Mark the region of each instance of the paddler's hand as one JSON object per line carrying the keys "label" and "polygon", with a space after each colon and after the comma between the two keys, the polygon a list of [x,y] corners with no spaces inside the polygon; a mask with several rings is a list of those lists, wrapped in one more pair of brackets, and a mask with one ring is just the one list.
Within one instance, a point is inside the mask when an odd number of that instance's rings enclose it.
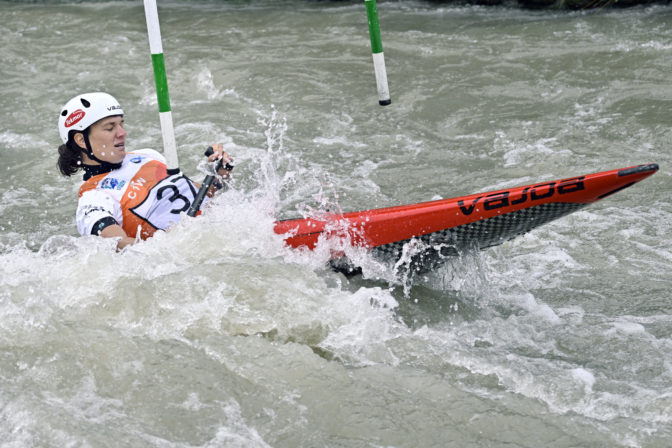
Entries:
{"label": "paddler's hand", "polygon": [[213,150],[213,154],[208,157],[208,162],[213,162],[221,160],[217,174],[225,179],[228,179],[233,168],[233,160],[231,156],[224,150],[222,144],[214,143],[210,145]]}

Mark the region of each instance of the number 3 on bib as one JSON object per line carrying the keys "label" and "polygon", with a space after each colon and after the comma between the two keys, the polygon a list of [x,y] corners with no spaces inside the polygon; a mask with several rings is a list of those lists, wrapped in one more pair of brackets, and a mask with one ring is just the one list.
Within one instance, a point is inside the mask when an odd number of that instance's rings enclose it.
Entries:
{"label": "number 3 on bib", "polygon": [[131,208],[131,212],[157,229],[165,229],[180,219],[180,213],[188,210],[196,195],[197,191],[192,181],[182,174],[176,174],[162,180],[149,190],[146,197],[140,204],[135,207]]}

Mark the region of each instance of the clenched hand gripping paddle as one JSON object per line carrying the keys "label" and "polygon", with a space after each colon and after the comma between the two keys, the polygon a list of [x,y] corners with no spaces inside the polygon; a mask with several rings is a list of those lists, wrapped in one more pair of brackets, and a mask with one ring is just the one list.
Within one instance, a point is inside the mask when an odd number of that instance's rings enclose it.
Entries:
{"label": "clenched hand gripping paddle", "polygon": [[[187,212],[188,216],[192,217],[196,216],[207,193],[214,181],[215,177],[216,176],[208,174],[204,179],[196,196],[192,204]],[[223,160],[221,159],[215,164],[214,172],[217,173],[223,166]],[[206,158],[210,156],[214,153],[213,147],[208,147],[205,153]],[[229,172],[234,168],[231,163],[227,162],[225,167]],[[228,185],[226,182],[219,187],[226,189]]]}

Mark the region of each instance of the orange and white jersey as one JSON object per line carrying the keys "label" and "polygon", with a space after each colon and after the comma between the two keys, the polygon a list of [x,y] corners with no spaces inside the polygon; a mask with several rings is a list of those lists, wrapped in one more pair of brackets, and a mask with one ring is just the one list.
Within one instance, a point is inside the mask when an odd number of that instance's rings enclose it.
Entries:
{"label": "orange and white jersey", "polygon": [[106,173],[93,176],[83,183],[79,191],[79,200],[76,216],[78,231],[83,235],[98,234],[107,226],[115,223],[121,226],[128,236],[145,239],[153,235],[157,229],[166,229],[181,218],[181,213],[187,211],[198,191],[198,187],[182,173],[168,176],[164,157],[156,151],[147,149],[128,153],[119,168]]}

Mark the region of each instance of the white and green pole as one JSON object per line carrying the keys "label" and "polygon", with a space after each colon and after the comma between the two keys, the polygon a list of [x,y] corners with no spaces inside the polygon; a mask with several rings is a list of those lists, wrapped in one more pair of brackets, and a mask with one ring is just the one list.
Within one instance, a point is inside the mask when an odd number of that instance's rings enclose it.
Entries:
{"label": "white and green pole", "polygon": [[372,53],[376,80],[379,99],[379,104],[383,106],[391,104],[389,89],[388,84],[383,50],[377,9],[376,4],[376,0],[365,0],[369,30],[370,34]]}
{"label": "white and green pole", "polygon": [[164,149],[164,157],[166,158],[168,174],[175,174],[180,172],[179,167],[176,142],[172,117],[163,52],[156,0],[144,0],[144,5],[154,74]]}

